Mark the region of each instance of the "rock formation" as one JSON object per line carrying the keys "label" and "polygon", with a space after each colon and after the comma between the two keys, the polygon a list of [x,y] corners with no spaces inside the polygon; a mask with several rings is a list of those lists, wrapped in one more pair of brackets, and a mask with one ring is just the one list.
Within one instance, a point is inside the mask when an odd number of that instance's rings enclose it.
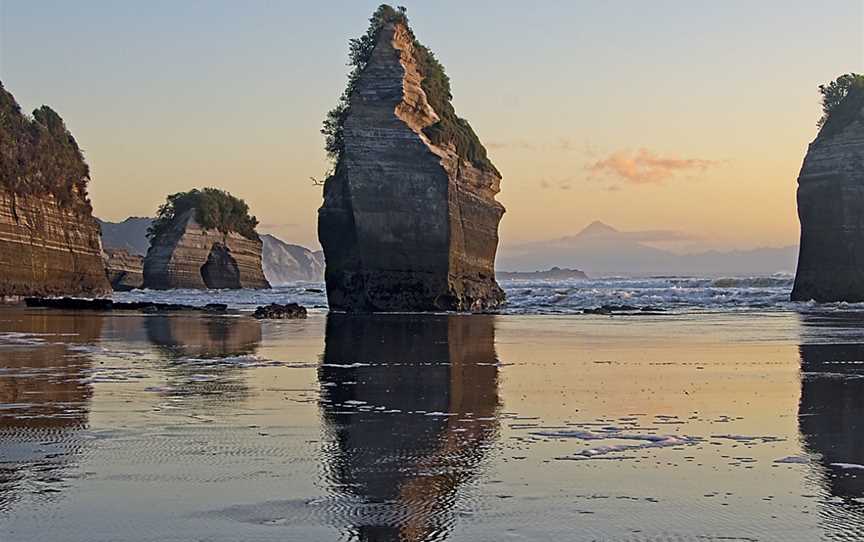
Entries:
{"label": "rock formation", "polygon": [[144,288],[153,289],[236,289],[245,288],[264,289],[270,287],[262,272],[262,242],[258,239],[251,239],[233,231],[227,233],[214,229],[206,229],[197,223],[195,209],[189,209],[174,218],[165,230],[153,238],[143,265]]}
{"label": "rock formation", "polygon": [[816,300],[822,302],[844,301],[853,302],[864,301],[864,203],[864,86],[850,88],[848,95],[830,113],[826,110],[825,121],[817,137],[810,145],[799,175],[797,196],[799,217],[801,224],[801,240],[797,273],[792,294],[792,301]]}
{"label": "rock formation", "polygon": [[143,287],[143,256],[132,254],[123,249],[116,249],[104,248],[103,253],[106,274],[111,286],[114,291],[129,291],[135,289],[139,289]]}
{"label": "rock formation", "polygon": [[356,41],[355,68],[341,105],[330,114],[323,130],[328,137],[328,150],[336,162],[334,172],[325,182],[323,205],[319,211],[319,237],[325,254],[327,291],[330,309],[353,311],[481,311],[495,308],[504,301],[504,293],[495,281],[494,264],[498,240],[497,228],[505,208],[495,200],[501,179],[467,122],[455,116],[450,100],[449,82],[432,54],[415,40],[403,12],[382,5],[373,17],[368,34]]}
{"label": "rock formation", "polygon": [[99,296],[109,294],[111,290],[104,272],[98,226],[93,217],[86,189],[89,178],[89,170],[75,141],[58,115],[45,105],[33,112],[33,120],[25,118],[13,97],[0,83],[0,299],[14,299],[22,296],[72,294]]}
{"label": "rock formation", "polygon": [[263,242],[262,257],[262,265],[264,274],[270,284],[274,286],[299,281],[322,282],[324,278],[324,260],[323,253],[319,251],[314,252],[302,246],[289,244],[269,234],[260,236]]}

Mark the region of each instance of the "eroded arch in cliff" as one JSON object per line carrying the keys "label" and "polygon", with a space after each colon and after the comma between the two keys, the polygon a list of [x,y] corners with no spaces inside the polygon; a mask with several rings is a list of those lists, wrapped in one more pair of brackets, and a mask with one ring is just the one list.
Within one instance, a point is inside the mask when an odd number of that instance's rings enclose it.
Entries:
{"label": "eroded arch in cliff", "polygon": [[219,243],[214,243],[206,261],[201,268],[201,276],[207,288],[212,289],[238,289],[242,287],[239,267],[229,248],[223,244]]}

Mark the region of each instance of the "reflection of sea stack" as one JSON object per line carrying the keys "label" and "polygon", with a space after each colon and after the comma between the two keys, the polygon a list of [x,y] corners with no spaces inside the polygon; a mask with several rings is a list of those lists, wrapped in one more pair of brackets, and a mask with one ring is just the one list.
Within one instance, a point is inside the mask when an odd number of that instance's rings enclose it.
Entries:
{"label": "reflection of sea stack", "polygon": [[498,240],[498,225],[505,209],[495,199],[502,178],[467,121],[457,117],[450,101],[449,79],[431,52],[415,40],[404,13],[383,5],[374,13],[368,33],[352,44],[352,58],[355,68],[341,102],[329,115],[324,127],[328,152],[335,161],[334,173],[324,183],[324,202],[319,212],[319,236],[326,258],[326,281],[330,308],[351,311],[480,311],[498,306],[505,296],[495,280],[494,263]]}
{"label": "reflection of sea stack", "polygon": [[246,203],[221,190],[206,188],[169,196],[166,204],[162,206],[148,233],[151,237],[151,244],[143,265],[144,287],[154,289],[188,288],[193,289],[236,289],[245,288],[262,289],[271,287],[264,277],[262,266],[262,243],[256,231],[257,219],[250,215]]}
{"label": "reflection of sea stack", "polygon": [[358,501],[348,515],[360,540],[427,540],[431,533],[448,531],[459,486],[476,474],[484,454],[497,433],[498,387],[493,318],[485,316],[379,316],[365,317],[331,314],[328,318],[325,350],[320,371],[323,415],[336,441],[328,460],[334,484],[346,499]]}
{"label": "reflection of sea stack", "polygon": [[208,408],[227,406],[232,407],[249,396],[249,390],[244,377],[243,363],[236,357],[254,355],[261,341],[261,323],[251,318],[177,316],[151,316],[144,319],[148,339],[159,348],[166,360],[166,382],[173,397],[181,396],[206,401]]}
{"label": "reflection of sea stack", "polygon": [[864,344],[814,344],[800,346],[802,378],[802,385],[799,409],[799,428],[807,450],[817,455],[826,470],[826,483],[831,494],[850,502],[854,499],[864,498],[864,476],[860,470],[850,470],[835,464],[864,465],[864,368],[860,363],[864,358]]}
{"label": "reflection of sea stack", "polygon": [[183,357],[216,358],[253,354],[260,344],[262,338],[260,322],[250,318],[185,316],[160,316],[144,318],[148,339],[171,358]]}

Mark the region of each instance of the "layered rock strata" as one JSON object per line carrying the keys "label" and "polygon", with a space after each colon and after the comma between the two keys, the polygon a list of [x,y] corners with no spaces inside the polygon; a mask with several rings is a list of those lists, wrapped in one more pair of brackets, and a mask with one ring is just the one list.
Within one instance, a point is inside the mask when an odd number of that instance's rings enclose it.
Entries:
{"label": "layered rock strata", "polygon": [[134,255],[123,249],[112,249],[104,248],[103,253],[106,274],[111,286],[114,291],[129,291],[135,289],[139,289],[143,287],[143,257],[139,255]]}
{"label": "layered rock strata", "polygon": [[15,100],[0,82],[0,300],[14,301],[23,296],[71,294],[94,296],[109,294],[111,290],[103,269],[99,232],[87,195],[89,169],[75,140],[58,114],[45,105],[35,110],[31,117],[24,116]]}
{"label": "layered rock strata", "polygon": [[816,139],[810,144],[798,178],[797,202],[801,229],[801,240],[798,266],[792,296],[793,301],[815,300],[821,302],[847,301],[852,302],[864,301],[864,110],[861,101],[845,119],[828,119]]}
{"label": "layered rock strata", "polygon": [[262,244],[260,240],[247,238],[235,232],[224,233],[216,230],[205,230],[196,222],[194,210],[190,210],[177,217],[167,230],[153,239],[143,265],[144,287],[152,289],[238,289],[242,288],[263,289],[270,287],[262,271]]}
{"label": "layered rock strata", "polygon": [[0,188],[0,298],[11,300],[24,296],[46,296],[67,294],[100,296],[110,294],[111,289],[105,275],[98,227],[92,216],[79,208],[64,206],[52,195],[18,195]]}
{"label": "layered rock strata", "polygon": [[386,23],[379,32],[368,63],[357,78],[344,126],[344,147],[333,174],[325,183],[323,205],[319,211],[319,237],[325,254],[327,291],[330,309],[352,311],[482,311],[496,308],[504,301],[504,293],[495,281],[494,263],[498,240],[497,228],[505,208],[495,200],[501,179],[494,167],[483,169],[459,156],[453,143],[434,145],[423,131],[441,120],[423,90],[414,37],[404,23]]}

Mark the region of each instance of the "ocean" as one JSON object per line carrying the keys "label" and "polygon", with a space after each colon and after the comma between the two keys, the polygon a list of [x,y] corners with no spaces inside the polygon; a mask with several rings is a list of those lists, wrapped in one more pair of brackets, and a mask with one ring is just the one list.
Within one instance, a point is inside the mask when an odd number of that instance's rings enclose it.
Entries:
{"label": "ocean", "polygon": [[[500,282],[507,295],[507,303],[499,312],[503,314],[549,315],[558,314],[580,314],[586,309],[594,309],[605,306],[631,309],[623,312],[655,311],[676,314],[712,312],[769,311],[817,311],[854,309],[858,304],[839,303],[831,304],[793,303],[789,299],[794,277],[787,273],[768,276],[746,277],[701,277],[671,276],[638,278],[614,277],[583,280],[505,280]],[[258,306],[270,303],[299,302],[314,312],[327,312],[327,303],[323,283],[308,282],[276,287],[270,290],[227,290],[215,291],[183,290],[161,291],[140,290],[115,294],[115,299],[121,301],[154,301],[200,305],[206,303],[227,303],[230,308],[242,311],[252,311]]]}

